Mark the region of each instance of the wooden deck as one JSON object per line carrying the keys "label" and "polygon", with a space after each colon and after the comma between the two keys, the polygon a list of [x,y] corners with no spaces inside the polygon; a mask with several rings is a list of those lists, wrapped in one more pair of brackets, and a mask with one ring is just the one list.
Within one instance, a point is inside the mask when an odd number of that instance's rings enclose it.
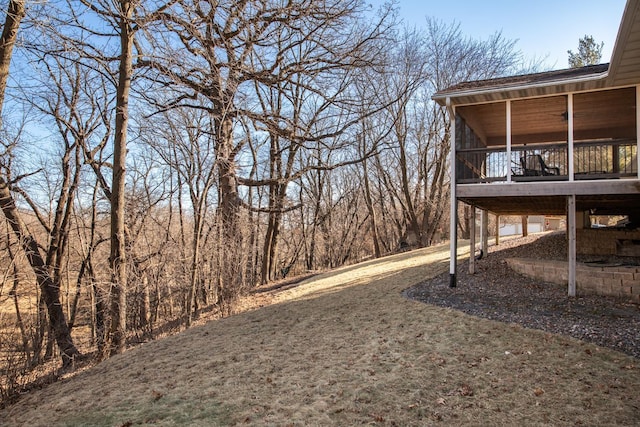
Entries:
{"label": "wooden deck", "polygon": [[566,215],[567,196],[576,194],[576,206],[578,210],[586,210],[593,209],[603,214],[630,213],[640,213],[640,179],[635,179],[600,180],[552,181],[536,181],[520,182],[516,181],[509,183],[499,182],[479,184],[457,184],[456,189],[458,199],[472,205],[502,215],[547,214]]}

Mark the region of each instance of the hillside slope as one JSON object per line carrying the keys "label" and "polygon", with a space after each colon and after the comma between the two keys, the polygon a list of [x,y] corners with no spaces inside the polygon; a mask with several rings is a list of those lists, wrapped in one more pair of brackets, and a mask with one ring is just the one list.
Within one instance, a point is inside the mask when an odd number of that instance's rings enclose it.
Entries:
{"label": "hillside slope", "polygon": [[401,290],[447,269],[448,247],[440,246],[396,255],[348,267],[311,278],[294,287],[273,293],[276,304],[193,328],[181,334],[146,344],[110,359],[79,375],[36,391],[0,413],[1,425],[74,425],[123,426],[153,424],[166,426],[177,425],[430,425],[439,420],[449,424],[538,425],[612,424],[631,425],[640,421],[640,374],[636,359],[580,341],[466,315],[453,310],[431,306],[402,298]]}

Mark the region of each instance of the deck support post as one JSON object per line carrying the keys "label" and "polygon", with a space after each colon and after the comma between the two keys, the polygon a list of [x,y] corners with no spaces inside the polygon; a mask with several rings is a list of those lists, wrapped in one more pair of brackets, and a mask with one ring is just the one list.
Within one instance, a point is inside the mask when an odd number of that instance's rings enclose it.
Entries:
{"label": "deck support post", "polygon": [[476,274],[476,261],[475,257],[476,243],[476,214],[477,210],[475,206],[471,206],[471,218],[469,226],[470,242],[469,271],[470,274]]}
{"label": "deck support post", "polygon": [[568,230],[568,296],[572,297],[576,296],[576,198],[575,193],[571,195],[567,196],[567,212],[568,222],[567,226]]}
{"label": "deck support post", "polygon": [[489,213],[487,210],[483,209],[481,212],[481,247],[483,255],[486,256],[488,253],[488,237],[489,233],[488,230],[488,221]]}
{"label": "deck support post", "polygon": [[[450,273],[449,288],[455,288],[457,284],[456,281],[457,259],[457,201],[454,196],[452,196],[451,203],[450,230]],[[452,186],[456,186],[453,183]]]}
{"label": "deck support post", "polygon": [[495,245],[498,246],[500,242],[500,216],[497,214],[496,213],[495,219],[496,223],[495,238]]}
{"label": "deck support post", "polygon": [[456,116],[455,107],[451,105],[451,101],[448,96],[446,99],[446,106],[449,114],[450,128],[449,138],[450,140],[450,209],[450,274],[449,287],[456,287],[457,252],[457,205],[456,182],[457,177],[456,172]]}
{"label": "deck support post", "polygon": [[[637,149],[636,154],[640,154],[640,85],[636,85],[636,139]],[[640,180],[640,155],[637,156],[637,176]]]}

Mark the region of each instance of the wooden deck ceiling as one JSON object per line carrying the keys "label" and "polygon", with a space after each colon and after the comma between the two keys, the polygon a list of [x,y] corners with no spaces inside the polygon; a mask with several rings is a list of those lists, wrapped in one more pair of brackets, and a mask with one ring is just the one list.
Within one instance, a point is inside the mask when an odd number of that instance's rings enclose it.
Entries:
{"label": "wooden deck ceiling", "polygon": [[[636,92],[635,86],[626,88],[577,94],[574,97],[574,140],[582,140],[605,138],[635,138]],[[567,113],[567,95],[554,96],[513,101],[511,107],[512,145],[523,144],[566,141],[568,128]],[[487,146],[504,146],[506,142],[506,104],[502,102],[462,106],[457,109],[457,113],[470,125]]]}

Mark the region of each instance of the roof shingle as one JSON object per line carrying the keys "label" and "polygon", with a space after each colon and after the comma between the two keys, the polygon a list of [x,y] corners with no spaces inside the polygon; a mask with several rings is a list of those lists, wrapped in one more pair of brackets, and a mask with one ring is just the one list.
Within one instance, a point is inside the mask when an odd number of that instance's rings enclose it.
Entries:
{"label": "roof shingle", "polygon": [[565,69],[531,74],[527,74],[497,78],[484,80],[468,81],[457,84],[443,90],[438,91],[434,96],[435,99],[447,95],[454,94],[458,92],[473,90],[486,90],[503,88],[507,88],[511,86],[516,86],[546,83],[550,83],[563,80],[567,80],[597,75],[606,72],[610,64],[601,64],[577,68]]}

